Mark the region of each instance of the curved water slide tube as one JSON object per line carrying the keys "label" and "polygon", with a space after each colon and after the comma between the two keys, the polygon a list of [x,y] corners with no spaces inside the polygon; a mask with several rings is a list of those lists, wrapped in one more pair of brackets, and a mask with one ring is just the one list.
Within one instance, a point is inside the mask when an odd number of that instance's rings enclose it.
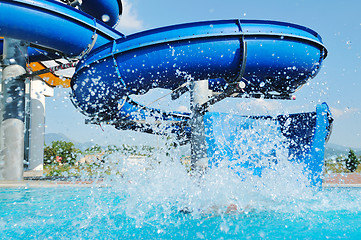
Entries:
{"label": "curved water slide tube", "polygon": [[[80,2],[76,0],[75,1],[61,0],[65,3],[67,3],[70,5],[74,5],[74,7],[78,7],[81,11],[90,15],[92,19],[96,18],[97,19],[111,27],[115,27],[122,13],[122,4],[120,0],[85,0]],[[28,54],[30,61],[34,62],[50,60],[55,59],[62,57],[62,54],[58,52],[48,51],[43,51],[42,49],[38,49],[31,47],[28,50]],[[3,38],[0,38],[0,52],[2,55],[3,47]],[[118,33],[120,38],[123,34]],[[33,3],[34,7],[37,4]],[[37,26],[33,26],[34,29]]]}
{"label": "curved water slide tube", "polygon": [[140,129],[147,132],[154,132],[145,122],[150,115],[157,121],[167,120],[172,124],[175,131],[181,129],[186,130],[190,114],[177,112],[165,113],[156,109],[150,109],[136,103],[129,97],[133,94],[143,94],[153,88],[162,88],[174,90],[187,82],[186,76],[190,76],[195,80],[209,80],[209,84],[212,90],[223,91],[233,83],[243,81],[245,85],[244,92],[249,94],[256,93],[268,94],[276,92],[280,94],[290,94],[316,75],[327,52],[319,35],[312,30],[301,26],[283,22],[250,20],[223,20],[191,23],[160,28],[131,35],[104,45],[83,58],[77,67],[72,80],[73,97],[75,104],[87,114],[102,121],[110,121],[120,129]]}
{"label": "curved water slide tube", "polygon": [[45,54],[39,54],[30,47],[29,57],[35,56],[30,61],[49,60],[48,56],[45,58],[41,56],[51,54],[51,58],[59,58],[62,56],[72,57],[81,56],[85,51],[93,49],[125,36],[93,17],[74,8],[53,0],[39,0],[35,1],[25,0],[0,0],[0,36],[22,40],[30,44],[31,47],[46,50]]}

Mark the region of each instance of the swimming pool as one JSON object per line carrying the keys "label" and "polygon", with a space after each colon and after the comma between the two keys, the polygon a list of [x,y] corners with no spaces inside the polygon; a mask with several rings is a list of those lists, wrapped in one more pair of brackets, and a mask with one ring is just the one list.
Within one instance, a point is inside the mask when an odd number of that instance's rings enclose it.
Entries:
{"label": "swimming pool", "polygon": [[[176,239],[337,239],[360,239],[361,235],[361,189],[343,188],[316,189],[308,187],[307,182],[300,177],[295,178],[295,171],[282,171],[266,173],[262,178],[255,176],[245,180],[234,174],[228,168],[211,170],[200,179],[190,178],[178,163],[159,164],[156,168],[145,171],[135,170],[121,176],[113,176],[105,180],[106,187],[93,186],[84,188],[74,187],[32,188],[8,188],[0,189],[0,236],[4,239]],[[238,205],[238,212],[225,213],[230,203]],[[184,209],[188,209],[190,213],[184,213]]]}

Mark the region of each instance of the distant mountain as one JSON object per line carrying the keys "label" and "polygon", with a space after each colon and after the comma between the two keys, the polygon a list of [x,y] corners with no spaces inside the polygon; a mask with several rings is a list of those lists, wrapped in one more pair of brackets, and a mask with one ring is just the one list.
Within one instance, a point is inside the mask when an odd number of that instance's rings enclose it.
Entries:
{"label": "distant mountain", "polygon": [[[98,143],[90,142],[87,142],[83,143],[77,143],[75,144],[74,142],[75,147],[81,150],[81,151],[85,151],[86,149],[96,145]],[[104,149],[105,147],[98,144],[100,146]]]}
{"label": "distant mountain", "polygon": [[45,143],[48,147],[49,146],[51,145],[53,141],[63,141],[70,142],[74,143],[75,147],[81,150],[82,151],[86,150],[86,149],[95,145],[97,144],[93,142],[88,142],[82,143],[75,141],[65,135],[61,133],[48,133],[46,134],[45,135]]}
{"label": "distant mountain", "polygon": [[69,138],[65,135],[61,133],[48,133],[46,134],[45,135],[45,144],[49,146],[50,145],[51,145],[53,141],[60,141],[73,142],[75,145],[75,142],[71,139]]}
{"label": "distant mountain", "polygon": [[[333,156],[348,155],[349,150],[350,150],[350,147],[347,147],[340,145],[329,143],[325,145],[325,157],[326,159]],[[354,150],[356,155],[359,156],[361,155],[361,149],[359,148],[351,148],[353,150]]]}

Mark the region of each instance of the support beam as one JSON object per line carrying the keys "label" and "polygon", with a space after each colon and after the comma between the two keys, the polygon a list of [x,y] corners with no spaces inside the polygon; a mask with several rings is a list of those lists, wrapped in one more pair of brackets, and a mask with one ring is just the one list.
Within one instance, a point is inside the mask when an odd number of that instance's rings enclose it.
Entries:
{"label": "support beam", "polygon": [[192,114],[190,122],[191,130],[191,140],[190,138],[191,146],[191,169],[193,170],[200,171],[204,170],[207,166],[208,161],[207,156],[207,147],[205,138],[205,134],[204,123],[203,118],[204,114],[201,110],[200,106],[206,102],[207,102],[210,94],[208,87],[208,80],[201,80],[199,81],[193,81],[191,85],[191,91],[190,89],[191,97],[191,106]]}
{"label": "support beam", "polygon": [[0,179],[5,180],[23,180],[24,149],[24,129],[25,107],[25,82],[23,78],[17,77],[26,73],[27,44],[22,41],[13,39],[5,38],[4,40],[3,63],[4,67],[2,77],[2,92],[3,96],[1,102],[1,108],[2,120],[0,130],[1,147],[0,152],[0,167],[1,165]]}
{"label": "support beam", "polygon": [[30,113],[29,131],[29,136],[28,140],[29,144],[28,163],[27,169],[25,170],[24,175],[30,177],[39,176],[43,176],[43,160],[44,156],[45,128],[45,98],[54,96],[54,89],[50,86],[45,83],[40,77],[37,76],[32,79],[30,86],[30,107],[29,111]]}

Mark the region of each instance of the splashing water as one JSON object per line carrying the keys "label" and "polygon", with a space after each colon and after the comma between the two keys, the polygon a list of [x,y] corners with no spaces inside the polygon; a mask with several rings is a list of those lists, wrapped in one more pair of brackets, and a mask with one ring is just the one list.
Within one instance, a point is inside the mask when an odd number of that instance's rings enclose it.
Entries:
{"label": "splashing water", "polygon": [[[229,161],[220,154],[216,156],[219,160],[217,166],[210,168],[200,177],[191,176],[180,160],[185,151],[184,148],[169,147],[169,140],[165,139],[152,155],[143,156],[131,161],[130,156],[119,153],[114,153],[108,157],[103,170],[99,175],[105,177],[101,185],[95,184],[87,188],[74,188],[4,189],[0,190],[0,198],[3,200],[0,205],[0,235],[12,240],[26,236],[30,239],[121,239],[177,239],[288,238],[354,238],[359,236],[361,204],[358,200],[361,196],[361,191],[357,189],[317,189],[310,187],[310,182],[302,164],[288,161],[287,146],[282,134],[278,134],[278,126],[271,121],[252,122],[252,127],[229,133],[224,128],[218,140],[224,148],[234,143],[233,160]],[[253,158],[263,169],[259,176],[241,165]],[[233,142],[225,142],[227,133],[234,135]],[[263,133],[256,136],[255,129]],[[244,148],[246,138],[249,148]]]}
{"label": "splashing water", "polygon": [[[272,238],[282,238],[355,237],[360,235],[358,230],[361,205],[356,199],[360,199],[361,191],[354,189],[316,190],[308,187],[307,179],[301,166],[291,162],[280,162],[277,168],[265,170],[261,177],[250,174],[244,179],[226,165],[220,165],[216,168],[209,169],[201,178],[190,176],[184,166],[177,160],[181,153],[174,149],[169,157],[162,150],[138,164],[130,164],[125,155],[113,154],[108,164],[113,168],[113,173],[105,179],[101,187],[94,185],[90,188],[70,188],[4,189],[0,191],[1,205],[0,232],[6,238],[19,238],[26,235],[30,239],[46,238],[51,239],[109,239],[116,238],[139,239],[169,239]],[[238,207],[230,209],[230,205]]]}

